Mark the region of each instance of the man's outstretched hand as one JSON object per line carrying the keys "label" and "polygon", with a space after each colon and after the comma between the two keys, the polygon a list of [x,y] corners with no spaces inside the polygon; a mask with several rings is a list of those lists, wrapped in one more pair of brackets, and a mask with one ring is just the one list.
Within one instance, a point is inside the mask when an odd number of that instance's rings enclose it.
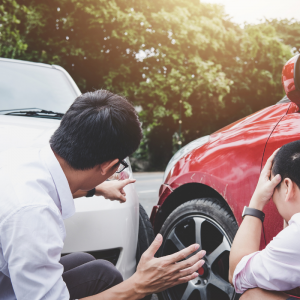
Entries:
{"label": "man's outstretched hand", "polygon": [[119,284],[96,295],[81,299],[82,300],[136,300],[144,298],[147,295],[160,292],[178,284],[184,283],[197,277],[199,274],[195,272],[205,263],[202,259],[206,252],[202,250],[191,256],[189,256],[199,249],[199,245],[195,244],[188,247],[174,254],[165,257],[155,258],[154,256],[160,247],[163,241],[162,237],[159,233],[148,249],[144,252],[138,265],[136,273],[126,280]]}
{"label": "man's outstretched hand", "polygon": [[163,239],[159,233],[148,249],[144,252],[138,265],[136,273],[130,278],[133,280],[136,293],[145,296],[152,293],[157,293],[176,285],[184,283],[197,277],[198,275],[197,270],[201,268],[204,263],[202,259],[206,252],[202,250],[187,259],[187,257],[199,249],[199,245],[197,244],[192,245],[174,254],[167,256],[158,258],[154,257],[155,254],[161,246]]}
{"label": "man's outstretched hand", "polygon": [[271,179],[271,171],[274,158],[278,150],[278,148],[268,159],[261,173],[254,193],[252,197],[250,202],[249,207],[261,210],[263,210],[264,206],[268,203],[272,196],[274,192],[275,187],[279,184],[281,180],[281,176],[279,174],[275,176]]}
{"label": "man's outstretched hand", "polygon": [[126,194],[124,190],[124,187],[129,184],[133,183],[137,180],[133,179],[124,179],[126,180],[121,180],[117,181],[117,180],[110,181],[106,181],[95,187],[96,190],[95,195],[98,196],[102,196],[107,199],[120,201],[121,203],[126,202]]}

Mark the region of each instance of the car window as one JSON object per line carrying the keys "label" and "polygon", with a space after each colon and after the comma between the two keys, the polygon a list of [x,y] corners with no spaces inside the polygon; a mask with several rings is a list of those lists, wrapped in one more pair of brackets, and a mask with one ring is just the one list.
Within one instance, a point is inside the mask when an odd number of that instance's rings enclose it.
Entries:
{"label": "car window", "polygon": [[77,96],[75,91],[65,74],[62,71],[52,68],[21,63],[0,61],[0,110],[9,110],[29,108],[38,108],[46,110],[50,110],[56,112],[65,113],[66,111]]}

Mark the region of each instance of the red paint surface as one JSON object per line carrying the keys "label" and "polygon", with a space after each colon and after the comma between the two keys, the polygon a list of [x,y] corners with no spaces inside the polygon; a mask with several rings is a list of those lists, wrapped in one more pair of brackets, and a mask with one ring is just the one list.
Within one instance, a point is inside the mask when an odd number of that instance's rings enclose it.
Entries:
{"label": "red paint surface", "polygon": [[296,88],[294,80],[294,66],[298,59],[300,59],[298,54],[296,55],[287,62],[283,68],[282,75],[282,84],[286,93],[287,97],[292,101],[299,105],[300,105],[300,91]]}

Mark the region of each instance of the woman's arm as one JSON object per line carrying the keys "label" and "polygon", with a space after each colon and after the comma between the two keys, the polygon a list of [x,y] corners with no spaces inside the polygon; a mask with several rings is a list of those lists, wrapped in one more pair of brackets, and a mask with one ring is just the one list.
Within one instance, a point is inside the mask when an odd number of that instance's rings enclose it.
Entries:
{"label": "woman's arm", "polygon": [[[229,264],[229,280],[231,284],[232,282],[233,274],[238,264],[244,256],[248,255],[255,252],[259,250],[261,234],[262,224],[261,220],[255,217],[246,215],[234,239],[230,253]],[[262,171],[256,188],[250,202],[249,207],[262,211],[265,205],[268,203],[272,196],[275,188],[281,180],[280,175],[276,175],[271,181],[270,179],[271,175],[271,171],[273,160],[277,151],[277,149],[268,159],[265,166]]]}

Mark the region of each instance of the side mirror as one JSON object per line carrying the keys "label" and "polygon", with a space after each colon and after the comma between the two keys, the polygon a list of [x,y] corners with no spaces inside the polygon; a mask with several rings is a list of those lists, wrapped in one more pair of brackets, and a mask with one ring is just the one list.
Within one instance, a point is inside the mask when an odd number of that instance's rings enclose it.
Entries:
{"label": "side mirror", "polygon": [[292,58],[287,62],[283,68],[282,73],[282,81],[283,87],[287,96],[289,99],[300,107],[300,55],[298,54]]}

